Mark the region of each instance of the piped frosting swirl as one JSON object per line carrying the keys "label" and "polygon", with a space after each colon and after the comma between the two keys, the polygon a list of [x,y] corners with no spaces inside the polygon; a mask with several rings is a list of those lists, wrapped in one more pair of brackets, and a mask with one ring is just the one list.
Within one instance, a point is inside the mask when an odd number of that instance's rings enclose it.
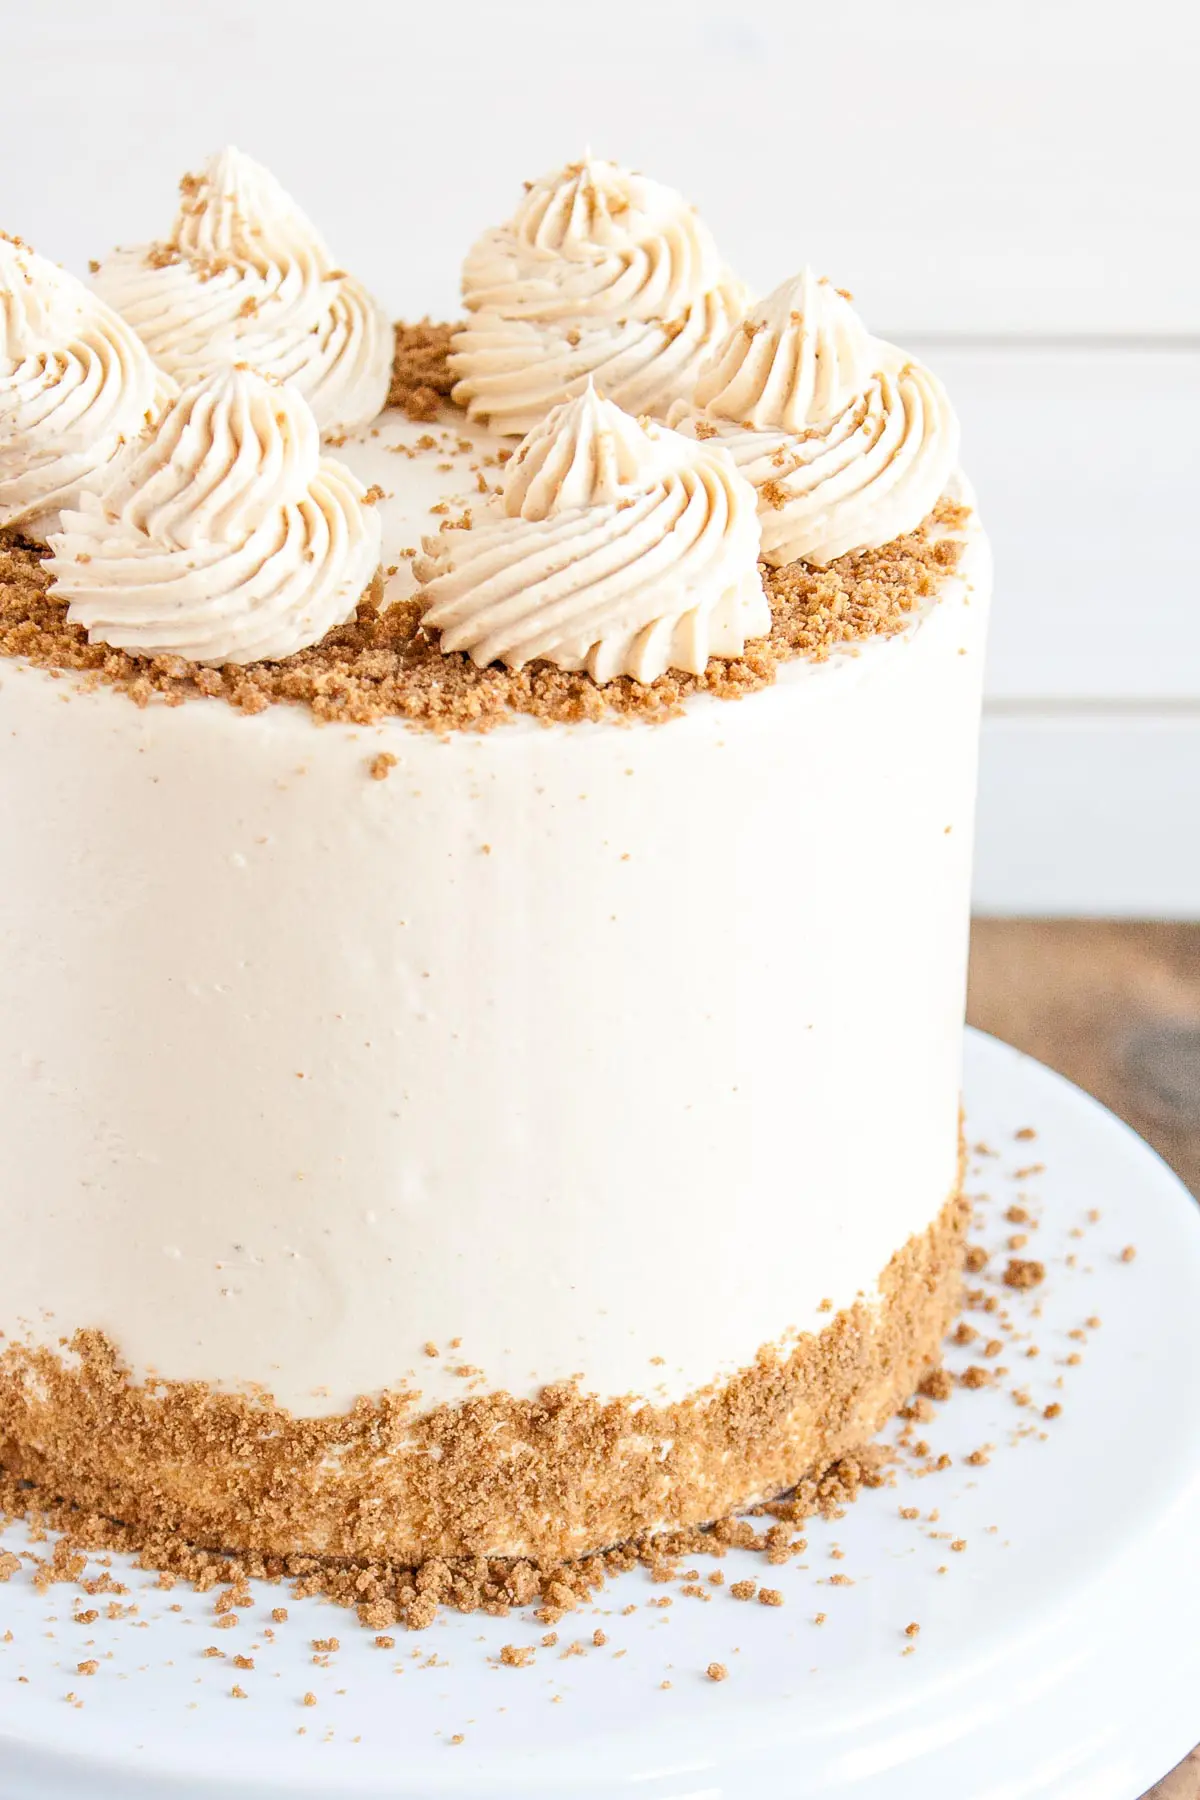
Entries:
{"label": "piped frosting swirl", "polygon": [[165,241],[113,253],[95,276],[97,290],[134,327],[160,365],[184,384],[239,361],[294,387],[309,401],[323,436],[357,430],[375,417],[386,403],[394,343],[388,316],[358,282],[337,266],[315,228],[267,169],[231,147],[212,157],[200,174],[183,177],[181,209]]}
{"label": "piped frosting swirl", "polygon": [[599,683],[624,675],[649,683],[670,668],[700,674],[711,657],[735,657],[771,624],[758,566],[758,534],[754,493],[721,447],[689,441],[646,420],[636,420],[598,393],[589,379],[582,394],[555,407],[510,459],[500,494],[467,527],[452,527],[424,540],[424,554],[415,565],[425,604],[423,624],[440,632],[444,651],[465,650],[479,666],[498,660],[515,668],[540,658],[569,670],[586,669]]}
{"label": "piped frosting swirl", "polygon": [[867,332],[844,295],[807,270],[781,285],[734,327],[701,373],[691,401],[677,403],[669,417],[681,433],[721,441],[759,493],[763,557],[776,566],[800,559],[822,566],[849,552],[878,547],[920,524],[945,490],[958,458],[959,426],[942,385],[928,369]]}
{"label": "piped frosting swirl", "polygon": [[13,527],[40,541],[58,525],[62,509],[77,505],[83,488],[102,482],[110,462],[175,392],[175,384],[154,366],[144,345],[130,327],[85,285],[19,241],[0,234],[0,527]]}
{"label": "piped frosting swirl", "polygon": [[527,434],[555,404],[579,394],[592,376],[614,403],[631,413],[664,416],[673,401],[689,394],[700,366],[744,308],[749,295],[726,268],[704,223],[676,191],[614,164],[588,157],[531,185],[509,223],[484,234],[467,255],[462,290],[469,319],[453,338],[451,360],[457,402],[504,434]]}
{"label": "piped frosting swirl", "polygon": [[68,618],[85,627],[92,642],[219,665],[281,659],[320,640],[331,628],[350,619],[380,560],[380,522],[357,479],[338,460],[322,457],[316,421],[301,394],[241,367],[219,371],[186,388],[115,470],[113,482],[101,496],[84,492],[79,509],[65,513],[60,532],[51,537],[53,590],[69,602]]}

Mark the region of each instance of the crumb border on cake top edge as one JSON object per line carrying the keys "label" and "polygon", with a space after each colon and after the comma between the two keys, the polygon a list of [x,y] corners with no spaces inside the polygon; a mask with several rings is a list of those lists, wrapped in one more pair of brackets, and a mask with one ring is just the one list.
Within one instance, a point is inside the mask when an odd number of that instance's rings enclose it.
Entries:
{"label": "crumb border on cake top edge", "polygon": [[[91,643],[47,595],[39,548],[22,541],[18,527],[0,534],[0,655],[46,671],[78,689],[112,688],[141,706],[213,699],[249,715],[282,705],[307,711],[316,722],[386,729],[393,723],[441,736],[484,733],[502,725],[664,724],[696,709],[703,701],[740,699],[860,661],[894,638],[910,638],[961,580],[968,586],[987,579],[987,547],[970,485],[957,470],[933,513],[914,530],[874,550],[851,553],[822,570],[799,561],[778,569],[760,564],[772,611],[771,632],[749,642],[739,658],[712,658],[700,677],[671,671],[644,687],[625,676],[601,685],[585,672],[568,672],[540,662],[517,671],[493,664],[479,670],[464,652],[445,653],[420,627],[420,603],[411,599],[378,608],[378,574],[350,620],[307,649],[277,663],[208,667],[177,656],[145,655]],[[445,358],[453,323],[427,320],[395,326],[397,344],[388,406],[421,421],[466,414],[452,402]],[[16,570],[4,579],[5,561]]]}

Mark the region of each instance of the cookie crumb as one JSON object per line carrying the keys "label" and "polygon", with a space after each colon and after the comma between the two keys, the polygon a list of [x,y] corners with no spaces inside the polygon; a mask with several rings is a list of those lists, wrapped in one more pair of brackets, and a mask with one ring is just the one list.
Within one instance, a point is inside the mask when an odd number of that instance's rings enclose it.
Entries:
{"label": "cookie crumb", "polygon": [[432,422],[438,419],[443,404],[448,401],[454,382],[448,363],[453,324],[436,322],[426,318],[414,324],[399,323],[395,327],[395,346],[387,405],[398,408],[416,423]]}

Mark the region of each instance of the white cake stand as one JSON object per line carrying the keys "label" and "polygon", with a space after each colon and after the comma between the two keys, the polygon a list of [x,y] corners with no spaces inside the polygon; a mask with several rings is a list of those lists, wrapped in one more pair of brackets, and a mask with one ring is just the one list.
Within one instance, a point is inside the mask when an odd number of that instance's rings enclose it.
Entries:
{"label": "white cake stand", "polygon": [[[202,1800],[214,1796],[394,1797],[394,1800],[1134,1800],[1200,1739],[1200,1211],[1166,1167],[1124,1126],[1063,1080],[991,1039],[969,1045],[969,1134],[1000,1153],[974,1157],[972,1185],[989,1197],[977,1236],[1002,1246],[1019,1190],[1042,1224],[1023,1253],[1046,1264],[1041,1289],[995,1290],[1011,1308],[1013,1336],[989,1366],[980,1342],[954,1355],[1010,1374],[978,1392],[961,1391],[920,1430],[951,1467],[862,1495],[840,1521],[812,1521],[801,1562],[769,1569],[762,1557],[731,1554],[722,1565],[727,1584],[744,1577],[779,1588],[783,1609],[734,1601],[724,1587],[708,1603],[652,1583],[641,1570],[566,1617],[554,1648],[527,1614],[495,1619],[445,1614],[431,1629],[379,1649],[352,1617],[264,1586],[234,1630],[217,1630],[211,1599],[118,1565],[138,1614],[109,1622],[104,1600],[82,1601],[68,1586],[38,1591],[24,1571],[0,1587],[0,1800]],[[539,1645],[532,1666],[500,1666],[503,1644]],[[311,1639],[338,1636],[342,1647],[314,1665]],[[985,1441],[995,1446],[985,1466],[965,1462]],[[9,1529],[0,1542],[20,1553],[27,1538]],[[290,1606],[269,1641],[270,1608]],[[1043,1422],[1042,1407],[1060,1402],[1062,1417]],[[714,1661],[729,1679],[716,1683],[704,1673]]]}

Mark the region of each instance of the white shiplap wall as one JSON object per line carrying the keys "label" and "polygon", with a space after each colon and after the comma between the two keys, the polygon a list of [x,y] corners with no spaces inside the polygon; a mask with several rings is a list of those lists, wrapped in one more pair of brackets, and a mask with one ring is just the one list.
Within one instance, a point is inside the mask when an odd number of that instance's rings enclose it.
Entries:
{"label": "white shiplap wall", "polygon": [[1200,150],[1193,90],[1200,45],[1194,0],[844,0],[460,0],[452,7],[368,0],[341,9],[323,0],[107,0],[0,0],[5,103],[0,109],[0,223],[72,266],[166,222],[178,173],[227,140],[270,162],[354,268],[400,313],[453,309],[458,261],[474,232],[509,212],[520,180],[590,145],[680,185],[702,208],[733,264],[762,289],[807,260],[851,287],[872,326],[924,352],[946,377],[963,415],[967,459],[997,544],[998,586],[983,763],[978,899],[984,910],[1200,914],[1200,465],[1193,422],[1200,408]]}

